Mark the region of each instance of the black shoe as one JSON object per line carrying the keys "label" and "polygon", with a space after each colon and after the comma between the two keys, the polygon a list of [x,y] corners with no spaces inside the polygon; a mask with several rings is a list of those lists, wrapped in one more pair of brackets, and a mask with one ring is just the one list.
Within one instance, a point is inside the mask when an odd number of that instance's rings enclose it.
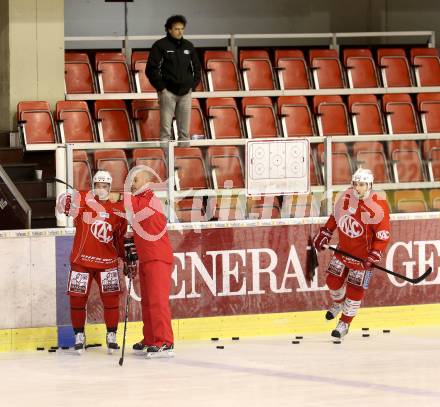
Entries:
{"label": "black shoe", "polygon": [[133,346],[133,350],[137,352],[144,352],[142,351],[146,350],[147,346],[143,344],[143,342],[141,341],[139,342],[134,344]]}
{"label": "black shoe", "polygon": [[155,358],[174,357],[174,346],[173,344],[169,345],[164,344],[160,347],[155,345],[151,346],[148,346],[146,350],[143,351],[146,353],[146,358]]}

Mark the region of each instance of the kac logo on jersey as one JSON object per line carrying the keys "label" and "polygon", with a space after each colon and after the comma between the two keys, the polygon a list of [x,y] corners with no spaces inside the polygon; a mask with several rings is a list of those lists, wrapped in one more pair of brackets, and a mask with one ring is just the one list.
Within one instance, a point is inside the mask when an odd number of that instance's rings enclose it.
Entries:
{"label": "kac logo on jersey", "polygon": [[356,219],[349,215],[344,215],[339,221],[339,222],[338,226],[340,230],[350,238],[354,238],[358,237],[362,235],[364,231],[363,227]]}
{"label": "kac logo on jersey", "polygon": [[386,230],[381,230],[376,233],[376,237],[381,240],[388,240],[390,236],[390,232]]}
{"label": "kac logo on jersey", "polygon": [[92,233],[97,240],[103,243],[108,243],[113,240],[112,229],[112,225],[109,223],[105,221],[99,220],[95,220],[91,226],[91,229]]}

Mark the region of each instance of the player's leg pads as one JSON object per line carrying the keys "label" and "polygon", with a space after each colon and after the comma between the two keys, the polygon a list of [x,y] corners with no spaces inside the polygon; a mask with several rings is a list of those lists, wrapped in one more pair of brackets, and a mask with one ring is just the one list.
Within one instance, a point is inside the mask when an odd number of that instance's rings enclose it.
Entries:
{"label": "player's leg pads", "polygon": [[167,358],[174,357],[174,347],[172,344],[170,345],[163,344],[162,346],[155,346],[157,345],[147,347],[147,349],[143,351],[146,353],[146,357],[147,359],[156,358]]}
{"label": "player's leg pads", "polygon": [[343,304],[342,311],[343,315],[353,318],[357,313],[361,304],[361,300],[353,300],[349,298],[346,298]]}

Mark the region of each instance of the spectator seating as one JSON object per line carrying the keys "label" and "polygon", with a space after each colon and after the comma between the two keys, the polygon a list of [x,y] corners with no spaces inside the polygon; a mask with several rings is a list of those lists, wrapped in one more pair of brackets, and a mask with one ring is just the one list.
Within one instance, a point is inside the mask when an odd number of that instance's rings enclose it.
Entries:
{"label": "spectator seating", "polygon": [[343,56],[344,66],[347,73],[348,83],[350,88],[372,88],[380,86],[379,80],[374,60],[371,52],[369,49],[356,48],[352,49],[345,49],[343,52]]}
{"label": "spectator seating", "polygon": [[59,127],[60,137],[61,142],[64,143],[94,142],[96,139],[94,125],[87,103],[83,101],[60,101],[56,103],[55,114],[55,119]]}
{"label": "spectator seating", "polygon": [[65,52],[65,90],[67,94],[96,93],[96,88],[93,71],[87,54],[79,52]]}
{"label": "spectator seating", "polygon": [[278,80],[280,85],[280,89],[309,89],[311,86],[311,82],[309,72],[303,52],[301,50],[287,49],[275,49],[275,66],[274,68],[278,75]]}
{"label": "spectator seating", "polygon": [[95,68],[98,75],[98,80],[100,87],[101,93],[130,93],[131,91],[130,76],[124,53],[115,52],[97,52],[95,55]]}
{"label": "spectator seating", "polygon": [[242,71],[244,87],[245,90],[270,90],[276,88],[274,80],[272,64],[267,51],[265,50],[241,50],[239,54],[240,66],[241,71]]}

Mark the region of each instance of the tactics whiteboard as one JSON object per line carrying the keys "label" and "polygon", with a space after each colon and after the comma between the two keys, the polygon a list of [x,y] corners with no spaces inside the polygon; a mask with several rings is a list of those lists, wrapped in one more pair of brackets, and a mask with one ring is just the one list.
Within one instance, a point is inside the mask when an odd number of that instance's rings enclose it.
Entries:
{"label": "tactics whiteboard", "polygon": [[305,194],[310,192],[310,176],[309,169],[310,151],[309,141],[306,139],[284,139],[273,141],[260,141],[256,140],[248,141],[246,145],[246,187],[247,195],[266,195]]}

